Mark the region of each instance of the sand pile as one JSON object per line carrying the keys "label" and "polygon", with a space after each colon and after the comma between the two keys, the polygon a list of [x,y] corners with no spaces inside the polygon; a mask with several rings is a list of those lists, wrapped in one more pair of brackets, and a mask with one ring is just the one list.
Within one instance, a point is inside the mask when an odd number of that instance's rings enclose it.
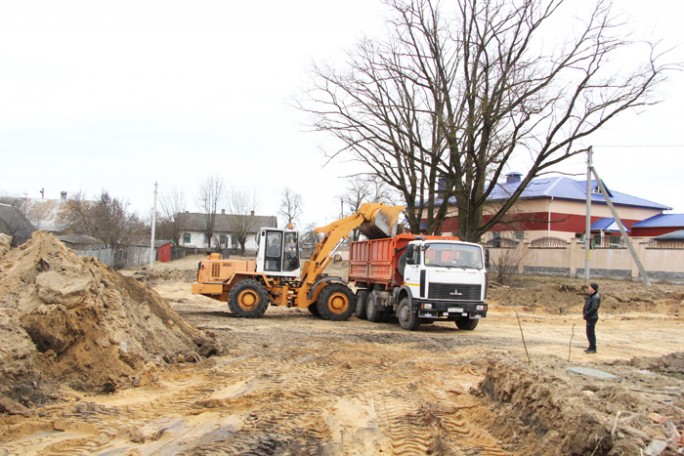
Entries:
{"label": "sand pile", "polygon": [[[516,306],[527,312],[539,312],[564,315],[581,313],[586,295],[586,285],[583,279],[558,278],[543,276],[517,276],[511,286],[503,286],[497,283],[491,283],[488,292],[488,301],[501,306]],[[644,312],[664,314],[680,319],[684,318],[684,286],[664,283],[655,283],[648,287],[639,282],[635,282],[606,279],[599,279],[602,302],[600,311],[606,314],[619,314]]]}
{"label": "sand pile", "polygon": [[110,391],[123,387],[139,384],[143,373],[150,364],[196,361],[221,351],[211,336],[189,325],[152,289],[124,276],[91,258],[78,256],[50,234],[38,232],[25,244],[0,254],[0,343],[0,407],[11,412],[11,404],[28,406],[46,402],[57,397],[58,385],[62,383],[79,390],[92,391]]}

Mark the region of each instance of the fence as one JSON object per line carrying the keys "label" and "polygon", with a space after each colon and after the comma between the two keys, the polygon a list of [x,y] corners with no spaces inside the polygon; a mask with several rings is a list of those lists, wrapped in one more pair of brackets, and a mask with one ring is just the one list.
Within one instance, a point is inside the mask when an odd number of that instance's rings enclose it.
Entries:
{"label": "fence", "polygon": [[[505,261],[505,253],[511,249],[516,249],[516,257],[521,259],[516,266],[518,274],[556,275],[579,278],[583,278],[585,274],[586,250],[581,240],[566,241],[552,238],[542,238],[531,241],[524,240],[512,242],[491,242],[486,245],[491,270],[496,271],[497,266]],[[655,243],[647,239],[633,239],[632,242],[643,266],[650,279],[680,284],[684,284],[684,243]],[[589,251],[589,264],[591,278],[611,278],[637,280],[640,278],[638,268],[627,248],[594,248]]]}

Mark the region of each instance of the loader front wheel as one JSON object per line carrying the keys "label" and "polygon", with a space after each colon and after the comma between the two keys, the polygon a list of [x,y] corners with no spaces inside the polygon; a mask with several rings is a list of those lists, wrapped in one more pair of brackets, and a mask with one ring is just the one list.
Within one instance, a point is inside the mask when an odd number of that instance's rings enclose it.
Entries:
{"label": "loader front wheel", "polygon": [[339,283],[331,283],[324,288],[320,293],[316,304],[321,317],[327,320],[341,321],[348,320],[355,310],[355,305],[356,299],[351,289],[346,285]]}
{"label": "loader front wheel", "polygon": [[265,288],[260,282],[250,279],[239,281],[231,290],[228,297],[228,303],[230,311],[235,315],[239,317],[252,318],[257,318],[262,316],[268,307],[269,303],[268,295]]}

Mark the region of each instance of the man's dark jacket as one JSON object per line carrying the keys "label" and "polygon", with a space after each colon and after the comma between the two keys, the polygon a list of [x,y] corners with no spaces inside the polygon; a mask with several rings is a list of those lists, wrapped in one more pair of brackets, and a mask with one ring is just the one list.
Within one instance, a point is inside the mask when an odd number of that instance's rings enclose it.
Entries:
{"label": "man's dark jacket", "polygon": [[598,312],[600,305],[601,299],[598,291],[596,291],[590,295],[586,299],[585,304],[583,310],[583,315],[585,320],[598,320]]}

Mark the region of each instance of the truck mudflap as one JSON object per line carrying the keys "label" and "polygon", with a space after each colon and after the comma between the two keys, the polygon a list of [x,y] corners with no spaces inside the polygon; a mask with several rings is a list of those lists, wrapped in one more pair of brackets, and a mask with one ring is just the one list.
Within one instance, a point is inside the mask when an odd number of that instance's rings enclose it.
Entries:
{"label": "truck mudflap", "polygon": [[486,318],[488,306],[485,302],[417,302],[418,318],[433,319],[437,319],[456,320],[463,317],[467,317],[470,319],[479,319]]}

